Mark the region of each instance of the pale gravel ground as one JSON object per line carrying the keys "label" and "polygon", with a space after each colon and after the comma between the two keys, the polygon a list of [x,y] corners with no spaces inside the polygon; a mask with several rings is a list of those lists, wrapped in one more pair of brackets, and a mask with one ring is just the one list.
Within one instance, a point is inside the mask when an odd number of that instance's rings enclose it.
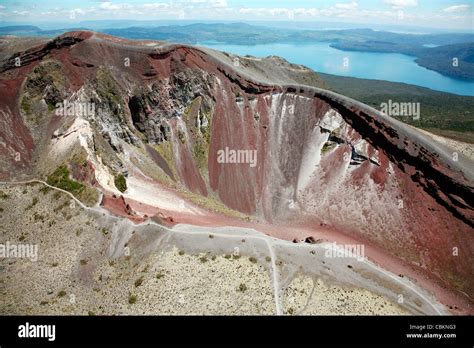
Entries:
{"label": "pale gravel ground", "polygon": [[321,279],[315,279],[305,276],[301,276],[295,278],[285,290],[285,313],[290,314],[315,315],[407,315],[409,313],[397,305],[390,302],[381,297],[363,289],[353,289],[327,285]]}
{"label": "pale gravel ground", "polygon": [[452,149],[461,153],[470,159],[474,161],[474,145],[467,143],[440,136],[421,129],[415,128],[419,131],[436,141],[447,146]]}
{"label": "pale gravel ground", "polygon": [[223,256],[212,256],[204,254],[193,256],[184,254],[180,256],[178,251],[175,247],[172,251],[150,257],[147,261],[151,266],[148,274],[144,275],[144,281],[142,285],[134,289],[133,293],[137,295],[137,303],[133,305],[134,309],[146,314],[229,314],[233,315],[258,314],[275,314],[275,305],[272,290],[270,286],[270,277],[264,268],[244,257],[237,259],[231,258],[227,259]]}
{"label": "pale gravel ground", "polygon": [[[69,196],[52,190],[46,194],[40,193],[41,184],[0,188],[9,198],[0,198],[0,243],[39,244],[39,258],[36,263],[26,259],[0,259],[0,314],[140,314],[246,314],[269,315],[277,314],[267,260],[251,259],[247,256],[213,255],[209,253],[192,255],[186,254],[175,247],[159,250],[144,257],[120,257],[112,261],[107,255],[112,233],[98,224],[97,218],[88,213],[76,204],[72,205]],[[293,280],[284,292],[285,314],[383,314],[404,313],[397,306],[365,290],[347,289],[337,286],[327,286],[318,280],[312,295],[313,279],[305,276]],[[34,197],[39,201],[31,207]],[[135,303],[128,303],[131,298],[137,299]]]}

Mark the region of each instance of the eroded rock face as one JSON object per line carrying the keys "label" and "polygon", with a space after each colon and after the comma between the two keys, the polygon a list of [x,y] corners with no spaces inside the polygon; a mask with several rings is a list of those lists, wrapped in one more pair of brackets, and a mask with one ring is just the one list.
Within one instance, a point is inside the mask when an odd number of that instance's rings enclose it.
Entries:
{"label": "eroded rock face", "polygon": [[[0,136],[5,146],[0,147],[4,169],[1,173],[3,180],[22,172],[35,176],[35,164],[31,159],[41,157],[40,143],[48,143],[51,137],[45,132],[43,139],[37,139],[35,126],[27,122],[19,105],[25,89],[22,84],[42,61],[47,60],[59,65],[65,80],[66,100],[93,103],[96,111],[94,119],[87,121],[92,130],[87,144],[103,165],[115,172],[124,171],[126,166],[135,166],[143,172],[143,161],[129,159],[130,148],[140,151],[156,165],[156,171],[201,197],[213,196],[234,210],[277,224],[297,224],[316,229],[323,225],[375,244],[406,261],[431,271],[453,287],[473,295],[472,262],[474,251],[474,227],[472,163],[466,167],[453,162],[417,133],[363,105],[342,96],[289,81],[284,85],[263,81],[264,73],[232,67],[232,58],[208,51],[180,45],[156,47],[90,33],[66,34],[52,43],[19,54],[27,58],[21,67],[16,67],[9,61],[3,64],[0,83],[6,97],[0,97]],[[52,110],[46,111],[42,122],[50,132],[68,128],[70,120],[54,117]],[[60,96],[46,78],[44,90],[31,107],[36,107]],[[16,150],[22,154],[18,162],[12,158]],[[124,65],[124,59],[129,59],[130,65]],[[220,159],[225,151],[225,164]]]}

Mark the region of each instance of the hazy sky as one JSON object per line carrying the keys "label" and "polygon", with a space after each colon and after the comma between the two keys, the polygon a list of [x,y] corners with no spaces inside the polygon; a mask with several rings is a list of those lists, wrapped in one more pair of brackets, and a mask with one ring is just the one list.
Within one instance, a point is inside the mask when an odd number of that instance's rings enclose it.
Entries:
{"label": "hazy sky", "polygon": [[374,24],[395,24],[411,26],[420,26],[473,30],[473,0],[340,0],[172,0],[113,0],[109,1],[93,0],[0,0],[0,21],[40,22],[53,21],[75,23],[84,20],[111,19],[131,19],[148,20],[159,19],[176,20],[180,19],[199,20],[277,20],[300,21],[326,21]]}

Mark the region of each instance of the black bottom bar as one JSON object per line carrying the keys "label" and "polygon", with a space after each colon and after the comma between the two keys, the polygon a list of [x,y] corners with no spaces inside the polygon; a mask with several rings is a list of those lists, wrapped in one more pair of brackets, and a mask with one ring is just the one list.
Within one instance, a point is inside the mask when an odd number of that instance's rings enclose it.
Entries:
{"label": "black bottom bar", "polygon": [[[201,345],[215,345],[228,346],[233,344],[250,345],[282,344],[294,347],[301,345],[313,346],[401,345],[430,346],[446,345],[451,347],[462,346],[472,347],[474,341],[473,328],[473,317],[466,316],[446,317],[413,316],[367,317],[338,317],[334,316],[312,317],[211,317],[189,316],[157,317],[133,316],[111,317],[88,317],[70,316],[66,317],[48,316],[0,316],[0,348],[31,345],[36,346],[62,346],[71,344],[92,346],[97,345],[157,346],[190,345],[194,347]],[[35,336],[41,334],[46,337],[38,338],[18,336]],[[34,325],[54,325],[54,341],[52,327]]]}

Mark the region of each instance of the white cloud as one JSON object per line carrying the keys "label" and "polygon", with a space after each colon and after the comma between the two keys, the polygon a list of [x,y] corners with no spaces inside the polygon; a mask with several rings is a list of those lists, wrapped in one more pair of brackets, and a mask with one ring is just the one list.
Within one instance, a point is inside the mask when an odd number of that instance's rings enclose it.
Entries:
{"label": "white cloud", "polygon": [[227,0],[173,0],[172,5],[176,7],[178,6],[190,8],[224,8],[228,7],[228,5]]}
{"label": "white cloud", "polygon": [[393,7],[394,8],[399,8],[414,7],[418,6],[418,1],[416,0],[384,0],[384,4],[385,3]]}
{"label": "white cloud", "polygon": [[456,5],[448,7],[444,9],[443,8],[443,12],[450,13],[455,13],[468,11],[470,9],[470,5],[464,4],[460,5]]}
{"label": "white cloud", "polygon": [[130,5],[123,3],[125,4],[113,4],[112,2],[108,1],[100,4],[99,8],[103,9],[104,10],[119,10],[127,8],[131,7],[130,6]]}
{"label": "white cloud", "polygon": [[250,8],[244,7],[237,10],[238,13],[242,15],[255,16],[265,18],[269,17],[286,19],[290,19],[292,20],[297,17],[304,18],[311,17],[315,17],[319,15],[320,11],[315,8],[298,8],[294,9],[284,8]]}
{"label": "white cloud", "polygon": [[349,3],[339,3],[335,5],[335,8],[345,10],[353,10],[357,8],[358,7],[358,3],[355,1],[353,1]]}
{"label": "white cloud", "polygon": [[160,10],[165,9],[169,7],[169,5],[165,3],[145,3],[144,5],[143,3],[143,8],[147,10]]}
{"label": "white cloud", "polygon": [[319,13],[318,9],[314,8],[298,8],[293,10],[293,14],[296,16],[315,16]]}
{"label": "white cloud", "polygon": [[[253,19],[268,20],[314,21],[312,20],[345,21],[353,23],[394,24],[400,24],[399,11],[405,12],[405,8],[418,6],[418,0],[376,0],[389,5],[383,10],[377,10],[363,7],[363,2],[356,0],[339,0],[331,6],[317,5],[310,7],[289,8],[285,7],[253,7],[255,4],[248,7],[234,6],[227,0],[145,0],[145,3],[140,3],[130,0],[126,2],[118,2],[118,0],[95,0],[98,6],[92,7],[83,6],[70,10],[62,8],[46,9],[46,11],[37,11],[25,12],[4,10],[5,6],[0,5],[0,16],[7,14],[12,17],[51,18],[69,17],[71,19],[107,19],[111,18],[136,19],[180,19],[189,18],[196,19],[249,20]],[[408,11],[404,15],[404,23],[430,26],[434,23],[440,27],[470,28],[472,23],[466,14],[472,6],[461,4],[444,8],[436,12]],[[457,0],[459,1],[467,3],[467,0]]]}
{"label": "white cloud", "polygon": [[23,16],[28,16],[32,14],[28,11],[20,11],[14,10],[12,13],[16,15]]}
{"label": "white cloud", "polygon": [[208,1],[209,5],[209,7],[217,8],[221,8],[228,7],[228,5],[227,0],[210,0],[212,1]]}
{"label": "white cloud", "polygon": [[77,8],[73,10],[76,14],[85,14],[86,12],[85,10],[78,8]]}

